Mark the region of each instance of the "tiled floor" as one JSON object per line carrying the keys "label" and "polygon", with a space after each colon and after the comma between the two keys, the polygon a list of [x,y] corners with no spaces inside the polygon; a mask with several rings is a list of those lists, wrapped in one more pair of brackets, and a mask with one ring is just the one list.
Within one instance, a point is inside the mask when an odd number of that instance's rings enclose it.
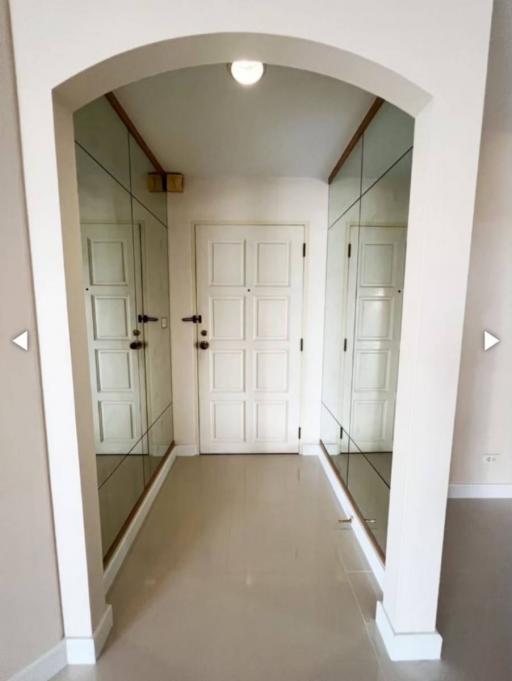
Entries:
{"label": "tiled floor", "polygon": [[373,615],[379,591],[350,530],[338,528],[341,515],[318,461],[313,457],[272,456],[196,457],[178,459],[107,599],[114,607],[115,627],[97,667],[70,667],[54,678],[64,681],[391,681],[511,681],[512,670],[509,640],[512,582],[509,578],[512,555],[511,542],[497,541],[485,518],[495,523],[502,537],[510,538],[512,507],[508,502],[450,503],[439,628],[445,637],[445,661],[425,663],[390,663],[374,630]]}

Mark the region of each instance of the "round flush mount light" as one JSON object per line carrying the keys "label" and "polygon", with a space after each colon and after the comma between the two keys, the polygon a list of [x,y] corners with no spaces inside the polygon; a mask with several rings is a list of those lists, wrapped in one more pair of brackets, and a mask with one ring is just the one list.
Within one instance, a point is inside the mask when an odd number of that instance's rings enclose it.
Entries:
{"label": "round flush mount light", "polygon": [[258,61],[238,60],[240,61],[234,61],[230,66],[230,73],[235,80],[242,85],[247,86],[254,85],[260,80],[264,73],[265,68],[263,63]]}

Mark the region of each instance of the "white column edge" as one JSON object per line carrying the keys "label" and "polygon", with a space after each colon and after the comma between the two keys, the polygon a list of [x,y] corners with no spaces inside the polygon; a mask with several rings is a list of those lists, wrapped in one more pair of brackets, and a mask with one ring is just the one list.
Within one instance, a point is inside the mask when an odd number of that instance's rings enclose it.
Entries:
{"label": "white column edge", "polygon": [[94,632],[92,637],[81,637],[77,638],[69,637],[66,639],[67,661],[68,665],[94,665],[99,657],[105,644],[113,625],[113,610],[111,605],[107,604],[105,611],[99,623]]}

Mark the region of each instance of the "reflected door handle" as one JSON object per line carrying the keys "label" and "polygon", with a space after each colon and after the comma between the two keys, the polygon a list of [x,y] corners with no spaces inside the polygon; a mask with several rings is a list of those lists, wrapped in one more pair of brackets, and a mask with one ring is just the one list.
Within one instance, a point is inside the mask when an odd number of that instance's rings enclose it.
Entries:
{"label": "reflected door handle", "polygon": [[143,342],[139,341],[132,341],[129,347],[132,349],[137,349],[137,350],[143,347]]}
{"label": "reflected door handle", "polygon": [[203,350],[207,350],[209,347],[209,342],[205,341],[201,341],[198,345],[199,345],[199,348]]}

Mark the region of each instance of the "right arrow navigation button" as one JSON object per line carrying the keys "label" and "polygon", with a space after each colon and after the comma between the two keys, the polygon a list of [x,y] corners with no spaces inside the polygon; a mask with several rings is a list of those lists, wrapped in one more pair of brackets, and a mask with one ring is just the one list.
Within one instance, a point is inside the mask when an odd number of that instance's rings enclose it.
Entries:
{"label": "right arrow navigation button", "polygon": [[502,341],[490,332],[484,329],[483,339],[484,345],[484,351],[487,351]]}

